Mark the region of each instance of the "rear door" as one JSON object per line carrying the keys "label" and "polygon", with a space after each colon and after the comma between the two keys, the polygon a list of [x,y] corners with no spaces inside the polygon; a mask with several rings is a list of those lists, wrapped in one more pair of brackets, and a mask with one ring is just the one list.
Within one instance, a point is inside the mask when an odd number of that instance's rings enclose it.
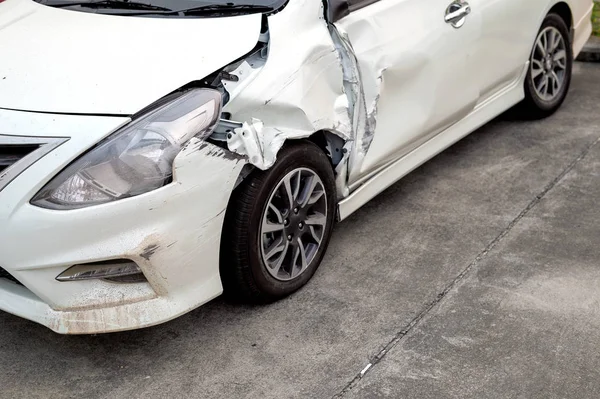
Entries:
{"label": "rear door", "polygon": [[479,99],[479,84],[473,77],[475,68],[486,65],[473,66],[472,61],[481,30],[481,15],[464,0],[350,0],[349,13],[334,23],[340,32],[347,34],[359,63],[369,121],[373,131],[360,138],[353,157],[360,160],[350,172],[350,184],[354,183],[393,160],[398,158],[463,118],[473,110]]}
{"label": "rear door", "polygon": [[534,42],[540,27],[540,20],[543,16],[548,5],[549,0],[469,0],[472,8],[478,10],[482,16],[482,22],[481,39],[478,41],[472,63],[486,66],[476,70],[473,76],[479,83],[482,102],[512,83],[516,82],[523,72],[530,57]]}

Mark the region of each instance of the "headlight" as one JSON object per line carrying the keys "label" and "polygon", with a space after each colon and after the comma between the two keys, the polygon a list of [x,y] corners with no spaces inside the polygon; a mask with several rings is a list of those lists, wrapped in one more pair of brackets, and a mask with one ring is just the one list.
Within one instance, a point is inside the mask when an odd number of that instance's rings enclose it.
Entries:
{"label": "headlight", "polygon": [[172,178],[173,161],[185,143],[195,136],[203,139],[210,135],[219,119],[221,108],[221,95],[218,91],[210,89],[194,89],[159,107],[114,133],[68,166],[45,186],[32,200],[32,204],[51,209],[66,209],[79,208],[113,201],[142,194],[168,184]]}

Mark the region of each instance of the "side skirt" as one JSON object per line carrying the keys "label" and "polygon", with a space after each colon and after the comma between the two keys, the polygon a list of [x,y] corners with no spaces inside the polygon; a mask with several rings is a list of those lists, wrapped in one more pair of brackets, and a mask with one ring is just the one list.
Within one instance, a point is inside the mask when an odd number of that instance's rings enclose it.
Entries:
{"label": "side skirt", "polygon": [[344,220],[362,206],[380,193],[427,161],[512,107],[524,99],[524,83],[529,65],[528,61],[521,75],[515,82],[480,104],[466,117],[404,156],[385,167],[354,191],[338,204],[338,221]]}

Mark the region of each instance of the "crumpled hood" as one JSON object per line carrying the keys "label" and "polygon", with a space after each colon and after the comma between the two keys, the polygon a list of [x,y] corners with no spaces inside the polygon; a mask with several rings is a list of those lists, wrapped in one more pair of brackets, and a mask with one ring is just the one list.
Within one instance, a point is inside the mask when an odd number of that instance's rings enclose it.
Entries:
{"label": "crumpled hood", "polygon": [[110,16],[59,9],[41,5],[30,0],[6,0],[0,3],[0,108],[46,112],[93,114],[132,114],[189,82],[201,79],[247,53],[256,45],[260,33],[261,14],[219,18],[192,18],[184,19]]}

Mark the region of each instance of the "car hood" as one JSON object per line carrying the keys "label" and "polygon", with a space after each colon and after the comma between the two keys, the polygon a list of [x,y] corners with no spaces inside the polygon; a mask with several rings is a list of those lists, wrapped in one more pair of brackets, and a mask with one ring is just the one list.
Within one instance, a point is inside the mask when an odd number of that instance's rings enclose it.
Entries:
{"label": "car hood", "polygon": [[257,43],[261,27],[261,14],[215,18],[157,18],[112,16],[59,9],[41,5],[30,0],[6,0],[0,3],[0,108],[59,113],[92,114],[132,114],[191,81],[200,80],[250,51]]}

